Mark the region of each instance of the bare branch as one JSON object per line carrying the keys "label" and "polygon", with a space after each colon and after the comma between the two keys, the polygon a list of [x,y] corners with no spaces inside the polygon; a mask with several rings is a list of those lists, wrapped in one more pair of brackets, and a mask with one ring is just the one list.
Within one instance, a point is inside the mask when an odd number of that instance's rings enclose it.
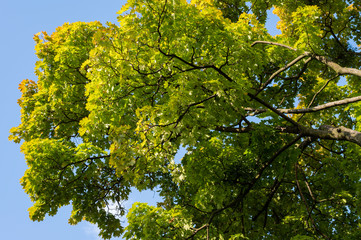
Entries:
{"label": "bare branch", "polygon": [[[314,128],[299,125],[295,126],[277,126],[273,128],[283,133],[299,134],[303,137],[311,137],[312,140],[315,139],[338,140],[341,141],[348,141],[356,144],[361,146],[361,132],[356,131],[342,126],[336,127],[325,125],[322,126],[318,129],[314,129]],[[216,127],[216,130],[225,132],[236,133],[244,133],[251,132],[252,128],[247,129],[245,128],[237,129],[239,128],[223,127]]]}
{"label": "bare branch", "polygon": [[329,108],[356,102],[361,101],[361,96],[357,96],[357,97],[342,99],[344,100],[340,100],[316,106],[316,107],[301,109],[277,109],[282,113],[292,113],[296,114],[305,113],[315,112],[327,109]]}
{"label": "bare branch", "polygon": [[[302,54],[306,56],[311,56],[315,59],[323,63],[335,71],[337,74],[342,75],[353,75],[361,77],[361,70],[353,68],[351,68],[343,67],[329,59],[324,56],[320,56],[311,54],[311,53],[306,51]],[[283,47],[289,49],[293,51],[297,51],[297,49],[291,47],[283,44],[274,42],[266,41],[254,41],[251,46],[253,46],[260,43],[263,44],[275,45]]]}
{"label": "bare branch", "polygon": [[360,146],[361,146],[361,132],[356,131],[342,126],[338,127],[335,127],[327,125],[323,125],[319,129],[305,128],[301,130],[304,134],[309,136],[314,137],[325,139],[336,140],[344,140],[349,141],[355,143]]}
{"label": "bare branch", "polygon": [[[343,126],[337,127],[326,125],[321,126],[319,129],[314,129],[314,128],[299,125],[295,126],[277,126],[273,128],[283,133],[299,134],[303,137],[311,137],[312,140],[315,139],[338,140],[341,141],[348,141],[356,144],[361,146],[361,132],[344,127]],[[235,133],[244,133],[248,132],[252,130],[251,128],[244,132],[245,129],[240,129],[228,127],[221,128],[217,127],[219,131]]]}
{"label": "bare branch", "polygon": [[336,63],[330,60],[323,56],[315,56],[314,58],[319,61],[323,63],[335,71],[337,74],[342,75],[353,75],[361,77],[361,70],[353,68],[351,68],[343,67]]}
{"label": "bare branch", "polygon": [[338,127],[328,126],[330,125],[324,125],[322,126],[318,129],[314,129],[310,127],[305,127],[300,125],[298,126],[294,126],[276,127],[276,129],[284,133],[287,133],[300,134],[304,137],[308,136],[310,137],[322,139],[332,140],[347,141],[352,142],[360,146],[361,146],[361,132],[356,131],[342,126]]}
{"label": "bare branch", "polygon": [[275,45],[279,46],[295,51],[297,51],[297,49],[291,47],[280,43],[267,41],[256,41],[252,43],[251,47],[252,47],[257,44],[264,44]]}
{"label": "bare branch", "polygon": [[[328,103],[316,106],[311,108],[297,109],[276,109],[278,112],[283,113],[290,114],[288,113],[297,114],[308,113],[321,111],[330,108],[334,107],[348,104],[356,102],[361,101],[361,96],[356,96],[358,97],[348,98]],[[267,109],[260,109],[250,108],[246,107],[248,108],[243,108],[243,110],[251,112],[255,112],[256,114],[263,113],[267,111]]]}

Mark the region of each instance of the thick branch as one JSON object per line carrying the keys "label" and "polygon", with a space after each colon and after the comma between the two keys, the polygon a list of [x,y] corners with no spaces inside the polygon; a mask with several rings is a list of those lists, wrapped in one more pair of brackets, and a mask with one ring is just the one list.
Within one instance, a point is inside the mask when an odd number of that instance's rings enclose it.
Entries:
{"label": "thick branch", "polygon": [[[361,146],[361,132],[356,131],[342,126],[338,127],[335,127],[327,125],[322,125],[319,129],[315,129],[308,127],[306,127],[299,125],[295,126],[283,126],[273,127],[277,130],[283,133],[299,134],[304,137],[310,137],[314,138],[332,140],[347,141],[352,142],[360,146]],[[243,133],[248,132],[252,130],[251,128],[246,131],[242,131],[245,129],[240,129],[228,127],[217,127],[216,130],[225,132],[236,133]]]}
{"label": "thick branch", "polygon": [[319,128],[321,129],[303,128],[302,127],[301,132],[305,135],[309,136],[323,139],[338,140],[344,140],[349,141],[355,143],[360,146],[361,146],[361,133],[357,131],[341,126],[342,127],[335,127],[327,125],[324,125]]}
{"label": "thick branch", "polygon": [[[342,75],[353,75],[361,77],[361,70],[353,68],[351,68],[343,67],[327,58],[325,56],[321,56],[313,55],[313,54],[309,52],[305,52],[301,55],[310,56],[319,61],[323,63],[335,71],[337,74]],[[260,43],[263,44],[275,45],[290,49],[290,50],[297,51],[297,49],[291,47],[286,45],[274,42],[266,41],[256,41],[250,46],[253,46]]]}
{"label": "thick branch", "polygon": [[335,127],[327,125],[322,125],[319,129],[315,129],[308,127],[301,126],[295,127],[291,126],[283,127],[275,127],[280,131],[286,133],[300,134],[303,136],[307,136],[315,138],[332,140],[347,141],[352,142],[360,146],[361,146],[361,132],[356,131],[342,126],[338,127]]}
{"label": "thick branch", "polygon": [[316,57],[314,58],[323,63],[334,70],[337,74],[342,75],[353,75],[361,77],[361,70],[353,68],[351,68],[343,67],[336,63],[330,60],[323,56],[314,56]]}

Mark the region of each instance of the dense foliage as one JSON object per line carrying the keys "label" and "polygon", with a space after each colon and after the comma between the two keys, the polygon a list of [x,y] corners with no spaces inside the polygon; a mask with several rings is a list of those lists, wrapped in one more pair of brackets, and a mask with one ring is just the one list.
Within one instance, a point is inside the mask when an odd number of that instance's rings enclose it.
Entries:
{"label": "dense foliage", "polygon": [[[360,239],[361,184],[360,180],[361,112],[361,54],[359,47],[361,43],[361,2],[341,0],[276,0],[259,1],[223,0],[129,0],[119,14],[119,24],[81,23],[64,24],[50,35],[44,33],[35,35],[37,61],[36,68],[37,81],[25,80],[19,85],[23,96],[19,99],[22,123],[11,130],[11,140],[20,144],[29,167],[20,182],[34,203],[29,211],[31,220],[43,220],[46,215],[55,215],[60,207],[71,204],[73,209],[69,222],[74,225],[84,219],[98,225],[104,239],[122,235],[127,239]],[[124,230],[118,217],[127,213],[122,205],[134,187],[141,191],[158,188],[163,199],[157,207],[138,202],[134,204],[127,215],[129,224]],[[272,37],[265,27],[267,11],[271,9],[281,18],[278,27],[282,33]],[[182,147],[188,151],[180,161],[175,161],[174,156]],[[117,206],[118,214],[108,210],[108,206]]]}

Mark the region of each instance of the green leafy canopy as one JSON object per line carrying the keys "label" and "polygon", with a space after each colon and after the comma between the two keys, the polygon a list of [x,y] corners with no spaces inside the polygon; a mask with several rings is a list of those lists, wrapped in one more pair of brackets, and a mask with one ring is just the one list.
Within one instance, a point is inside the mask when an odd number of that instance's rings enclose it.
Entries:
{"label": "green leafy canopy", "polygon": [[[356,239],[361,238],[360,220],[361,208],[360,183],[361,134],[360,130],[361,102],[360,1],[330,0],[326,1],[290,0],[245,1],[225,0],[129,0],[119,13],[119,23],[103,25],[98,22],[65,24],[50,35],[44,32],[35,35],[37,60],[36,67],[37,81],[25,80],[20,84],[21,125],[11,129],[10,140],[19,143],[29,166],[20,182],[34,204],[29,210],[31,220],[41,221],[48,215],[55,215],[60,207],[71,204],[73,210],[68,222],[72,225],[84,220],[97,224],[103,239],[120,236],[130,239]],[[156,206],[136,202],[127,215],[129,226],[123,227],[119,217],[126,214],[123,204],[134,187],[139,190],[158,189],[163,200]],[[280,19],[277,26],[282,34],[272,37],[265,27],[267,12],[271,8]],[[175,161],[174,156],[182,147],[188,151],[180,161]],[[107,209],[116,205],[117,214]]]}

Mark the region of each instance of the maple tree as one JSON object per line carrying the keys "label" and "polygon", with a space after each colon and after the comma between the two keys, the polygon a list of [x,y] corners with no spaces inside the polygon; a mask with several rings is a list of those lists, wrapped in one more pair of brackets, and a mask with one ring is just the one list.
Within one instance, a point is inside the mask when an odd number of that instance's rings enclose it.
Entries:
{"label": "maple tree", "polygon": [[[265,1],[209,0],[129,0],[119,13],[119,24],[102,25],[98,22],[65,24],[50,35],[44,33],[35,35],[37,61],[36,68],[37,81],[25,80],[20,84],[21,125],[11,129],[10,139],[20,144],[29,167],[20,182],[34,204],[29,210],[31,219],[41,221],[47,215],[55,215],[60,207],[71,204],[73,209],[69,221],[73,225],[84,219],[97,224],[104,239],[122,235],[127,239],[361,239],[360,219],[361,209],[360,183],[361,135],[360,122],[361,32],[361,1],[331,0],[311,1],[269,0]],[[136,202],[127,215],[129,226],[122,228],[118,215],[107,209],[115,204],[119,215],[127,214],[121,203],[127,199],[133,187],[139,190],[158,189],[163,201],[156,206]],[[272,8],[279,19],[280,35],[271,36],[265,26],[267,11]],[[179,162],[174,157],[181,147],[188,151]]]}

